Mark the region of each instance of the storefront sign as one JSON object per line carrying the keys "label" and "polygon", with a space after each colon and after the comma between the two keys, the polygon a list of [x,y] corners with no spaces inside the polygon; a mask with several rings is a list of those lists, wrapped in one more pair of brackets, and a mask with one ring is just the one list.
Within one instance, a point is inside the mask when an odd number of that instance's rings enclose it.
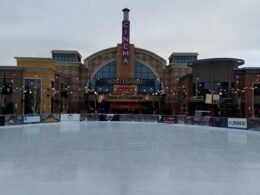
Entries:
{"label": "storefront sign", "polygon": [[137,91],[137,86],[135,85],[114,85],[113,92],[116,93],[131,94],[135,94]]}
{"label": "storefront sign", "polygon": [[129,48],[130,38],[130,22],[128,21],[123,21],[122,24],[122,64],[125,65],[129,64],[130,52]]}
{"label": "storefront sign", "polygon": [[60,121],[80,121],[80,114],[61,114],[60,117]]}
{"label": "storefront sign", "polygon": [[113,79],[108,79],[107,82],[109,84],[124,84],[122,85],[129,84],[139,85],[143,84],[143,80],[134,78],[115,78]]}
{"label": "storefront sign", "polygon": [[247,129],[247,119],[243,118],[228,118],[228,127],[230,128],[234,128]]}
{"label": "storefront sign", "polygon": [[29,116],[25,115],[23,118],[23,123],[37,123],[41,122],[41,116],[39,115],[35,115]]}
{"label": "storefront sign", "polygon": [[212,94],[206,94],[205,104],[212,104]]}

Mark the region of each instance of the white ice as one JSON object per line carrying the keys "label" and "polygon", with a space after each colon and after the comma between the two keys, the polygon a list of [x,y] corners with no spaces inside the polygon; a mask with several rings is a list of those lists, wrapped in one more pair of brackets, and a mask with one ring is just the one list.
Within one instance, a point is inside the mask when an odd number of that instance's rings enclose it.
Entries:
{"label": "white ice", "polygon": [[0,127],[0,195],[138,195],[260,195],[260,132],[179,125],[174,125],[154,123],[100,122],[85,122],[69,122],[40,125],[42,124],[6,127]]}

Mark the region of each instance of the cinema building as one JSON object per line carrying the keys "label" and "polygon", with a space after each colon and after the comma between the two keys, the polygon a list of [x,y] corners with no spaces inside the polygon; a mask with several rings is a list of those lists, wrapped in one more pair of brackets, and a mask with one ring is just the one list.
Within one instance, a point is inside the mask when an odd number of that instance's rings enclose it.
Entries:
{"label": "cinema building", "polygon": [[[130,30],[129,11],[126,7],[123,11],[122,32],[122,41],[116,46],[99,51],[89,56],[83,60],[81,54],[74,50],[52,50],[50,58],[16,57],[17,66],[0,66],[0,81],[1,85],[0,106],[0,113],[5,114],[11,113],[22,114],[63,113],[109,113],[176,114],[187,114],[192,115],[196,109],[209,109],[213,108],[205,103],[208,92],[214,95],[219,94],[221,99],[229,91],[237,87],[236,79],[239,78],[241,106],[245,116],[255,116],[256,111],[260,113],[260,101],[257,91],[252,90],[259,87],[257,83],[260,70],[238,69],[245,61],[238,59],[218,59],[198,60],[198,52],[173,52],[167,61],[153,52],[137,47],[130,42]],[[252,73],[254,78],[250,80]]]}
{"label": "cinema building", "polygon": [[82,56],[78,51],[58,50],[53,50],[50,58],[15,57],[18,65],[14,67],[6,66],[0,66],[1,71],[0,74],[2,86],[1,105],[2,112],[7,113],[11,111],[21,114],[51,113],[70,112],[68,113],[83,112],[130,113],[159,113],[163,111],[169,113],[176,112],[175,107],[177,98],[174,97],[175,89],[179,76],[191,73],[191,68],[187,66],[187,63],[197,59],[197,53],[172,53],[169,59],[170,64],[168,65],[165,59],[150,51],[135,47],[135,45],[130,43],[130,32],[129,9],[123,9],[122,34],[122,42],[114,47],[108,48],[97,52],[87,57],[82,64]]}

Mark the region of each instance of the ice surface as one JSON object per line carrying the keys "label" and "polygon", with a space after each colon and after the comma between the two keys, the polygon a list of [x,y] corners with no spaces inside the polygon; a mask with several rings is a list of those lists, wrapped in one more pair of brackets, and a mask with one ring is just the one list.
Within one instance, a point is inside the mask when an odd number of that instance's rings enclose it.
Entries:
{"label": "ice surface", "polygon": [[53,124],[0,127],[0,195],[139,195],[260,195],[260,132],[247,131],[178,125],[170,125],[155,123],[97,122],[68,122]]}

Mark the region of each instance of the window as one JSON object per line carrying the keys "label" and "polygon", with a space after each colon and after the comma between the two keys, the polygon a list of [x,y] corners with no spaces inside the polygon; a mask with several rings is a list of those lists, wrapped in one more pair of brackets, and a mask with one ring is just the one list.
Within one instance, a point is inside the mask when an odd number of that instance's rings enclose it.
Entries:
{"label": "window", "polygon": [[211,93],[211,83],[209,82],[204,82],[204,86],[203,95],[208,94],[206,93]]}
{"label": "window", "polygon": [[174,63],[179,64],[187,64],[191,62],[196,60],[196,56],[174,56]]}
{"label": "window", "polygon": [[64,84],[62,82],[60,85],[60,91],[63,91],[64,89]]}
{"label": "window", "polygon": [[254,95],[256,96],[260,96],[260,84],[254,84]]}
{"label": "window", "polygon": [[11,113],[13,112],[12,95],[12,84],[13,82],[11,78],[0,78],[0,113],[2,114],[6,114]]}
{"label": "window", "polygon": [[116,61],[109,63],[102,67],[94,76],[89,85],[89,89],[92,90],[94,90],[99,93],[111,93],[113,90],[113,85],[108,83],[108,79],[116,78]]}
{"label": "window", "polygon": [[24,82],[25,89],[24,94],[24,110],[25,114],[39,114],[40,112],[41,93],[41,80],[39,79],[25,79]]}
{"label": "window", "polygon": [[[161,82],[159,78],[157,78],[155,74],[146,66],[138,62],[135,62],[134,70],[134,78],[137,79],[141,80],[141,84],[138,84],[137,88],[137,92],[140,93],[159,93],[161,89]],[[89,85],[89,89],[95,91],[99,93],[109,93],[113,92],[113,84],[109,83],[108,80],[111,79],[115,79],[116,77],[116,62],[111,62],[102,67],[94,76],[91,81]]]}
{"label": "window", "polygon": [[0,78],[0,89],[2,94],[7,95],[11,95],[12,93],[12,82],[13,82],[11,78]]}
{"label": "window", "polygon": [[53,81],[51,81],[51,88],[55,88],[55,82]]}
{"label": "window", "polygon": [[157,78],[155,74],[146,66],[139,62],[135,62],[135,78],[138,79],[142,80],[142,84],[138,85],[138,90],[137,88],[138,93],[159,93],[161,90],[161,82],[159,78]]}
{"label": "window", "polygon": [[55,61],[66,62],[79,62],[80,60],[79,61],[76,54],[55,54],[54,53],[53,58]]}
{"label": "window", "polygon": [[204,94],[204,83],[198,83],[198,96],[203,96]]}

